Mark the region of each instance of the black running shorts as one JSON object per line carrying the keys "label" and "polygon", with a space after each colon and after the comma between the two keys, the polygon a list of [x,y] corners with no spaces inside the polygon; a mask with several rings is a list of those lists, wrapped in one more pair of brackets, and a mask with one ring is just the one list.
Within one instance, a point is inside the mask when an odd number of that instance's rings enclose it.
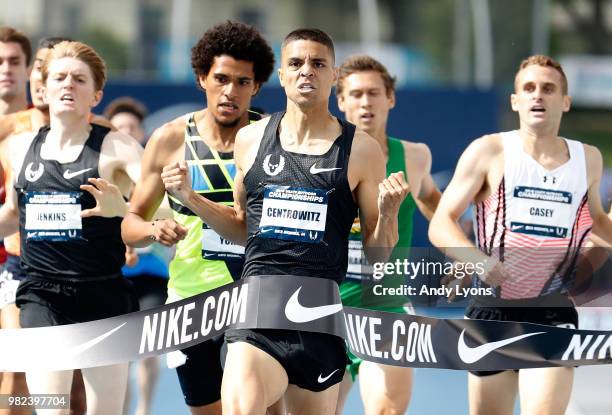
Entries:
{"label": "black running shorts", "polygon": [[138,304],[131,284],[120,275],[116,277],[102,280],[61,281],[57,280],[28,277],[21,281],[17,290],[16,303],[20,310],[20,323],[22,328],[53,326],[85,322],[106,318],[138,311]]}
{"label": "black running shorts", "polygon": [[223,374],[223,370],[221,364],[220,352],[223,345],[223,335],[220,335],[185,349],[181,350],[187,357],[186,363],[176,368],[179,381],[184,398],[186,404],[191,407],[197,407],[210,404],[220,400],[221,396],[221,383]]}
{"label": "black running shorts", "polygon": [[314,392],[320,392],[342,381],[348,360],[345,342],[342,338],[328,334],[289,330],[271,329],[240,329],[236,330],[228,330],[225,334],[226,343],[245,342],[262,350],[277,360],[283,367],[288,375],[289,383]]}

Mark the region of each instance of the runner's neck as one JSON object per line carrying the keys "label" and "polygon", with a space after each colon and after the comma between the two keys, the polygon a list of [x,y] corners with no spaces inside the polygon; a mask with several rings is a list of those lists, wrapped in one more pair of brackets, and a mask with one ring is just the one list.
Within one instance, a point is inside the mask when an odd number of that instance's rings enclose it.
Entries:
{"label": "runner's neck", "polygon": [[6,115],[17,112],[25,110],[28,108],[27,98],[26,98],[25,93],[23,96],[15,97],[13,100],[9,101],[0,100],[0,115]]}
{"label": "runner's neck", "polygon": [[[302,110],[295,105],[289,102],[286,113],[281,122],[281,129],[296,142],[296,145],[300,145],[309,139],[325,137],[329,135],[331,129],[339,128],[339,125],[335,119],[330,113],[327,106],[319,106],[307,111]],[[335,139],[337,135],[331,138]]]}

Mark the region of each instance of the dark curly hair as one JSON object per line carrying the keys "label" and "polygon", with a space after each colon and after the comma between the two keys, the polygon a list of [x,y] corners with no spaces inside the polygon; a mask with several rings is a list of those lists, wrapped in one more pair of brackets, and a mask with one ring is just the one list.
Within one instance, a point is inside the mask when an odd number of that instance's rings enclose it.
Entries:
{"label": "dark curly hair", "polygon": [[252,62],[254,71],[254,81],[260,85],[268,80],[273,70],[275,61],[273,51],[257,29],[243,23],[229,20],[208,29],[192,49],[191,62],[196,77],[208,75],[216,56],[228,55],[237,60],[242,60]]}

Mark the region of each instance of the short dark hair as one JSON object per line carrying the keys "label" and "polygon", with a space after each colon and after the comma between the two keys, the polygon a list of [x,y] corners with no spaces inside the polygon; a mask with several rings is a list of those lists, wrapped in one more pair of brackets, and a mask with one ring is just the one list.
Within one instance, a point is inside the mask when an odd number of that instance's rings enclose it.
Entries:
{"label": "short dark hair", "polygon": [[274,55],[269,45],[258,30],[252,26],[239,22],[228,20],[207,30],[192,49],[191,54],[191,64],[196,77],[208,75],[216,56],[227,55],[237,60],[243,60],[253,63],[254,81],[261,85],[269,79],[274,67]]}
{"label": "short dark hair", "polygon": [[7,26],[2,26],[4,27],[0,27],[0,42],[7,43],[13,42],[19,44],[26,58],[26,66],[30,65],[32,57],[32,49],[30,41],[28,37],[23,33],[11,27]]}
{"label": "short dark hair", "polygon": [[302,29],[297,29],[289,33],[284,39],[282,43],[281,49],[285,49],[286,45],[294,41],[300,40],[304,40],[316,42],[321,44],[327,47],[331,53],[333,58],[335,59],[335,50],[334,46],[333,41],[329,35],[325,32],[319,29],[313,28],[300,28]]}
{"label": "short dark hair", "polygon": [[51,49],[56,45],[64,41],[73,41],[73,39],[66,37],[45,37],[41,39],[40,39],[38,43],[38,49]]}
{"label": "short dark hair", "polygon": [[116,115],[120,113],[128,113],[133,115],[142,123],[144,119],[147,115],[147,109],[143,103],[133,98],[129,97],[119,97],[114,100],[108,104],[104,111],[104,116],[109,120]]}
{"label": "short dark hair", "polygon": [[385,87],[387,97],[391,96],[392,93],[395,92],[395,78],[390,75],[386,67],[381,63],[375,59],[367,55],[351,55],[343,61],[339,68],[339,74],[336,89],[337,95],[341,95],[344,88],[344,80],[349,76],[354,73],[369,71],[379,72]]}

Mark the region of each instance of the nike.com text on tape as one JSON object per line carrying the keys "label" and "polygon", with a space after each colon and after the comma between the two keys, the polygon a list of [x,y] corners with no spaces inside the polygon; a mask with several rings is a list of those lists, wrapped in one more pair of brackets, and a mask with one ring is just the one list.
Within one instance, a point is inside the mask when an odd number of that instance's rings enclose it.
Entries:
{"label": "nike.com text on tape", "polygon": [[[237,287],[223,291],[216,300],[214,296],[208,297],[204,302],[201,310],[195,310],[195,302],[187,303],[160,313],[155,313],[151,316],[145,315],[139,351],[140,354],[187,343],[196,339],[200,336],[204,337],[210,334],[213,328],[218,332],[238,322],[244,322],[246,317],[246,307],[248,283]],[[198,312],[202,315],[200,328],[192,327],[192,316]]]}

